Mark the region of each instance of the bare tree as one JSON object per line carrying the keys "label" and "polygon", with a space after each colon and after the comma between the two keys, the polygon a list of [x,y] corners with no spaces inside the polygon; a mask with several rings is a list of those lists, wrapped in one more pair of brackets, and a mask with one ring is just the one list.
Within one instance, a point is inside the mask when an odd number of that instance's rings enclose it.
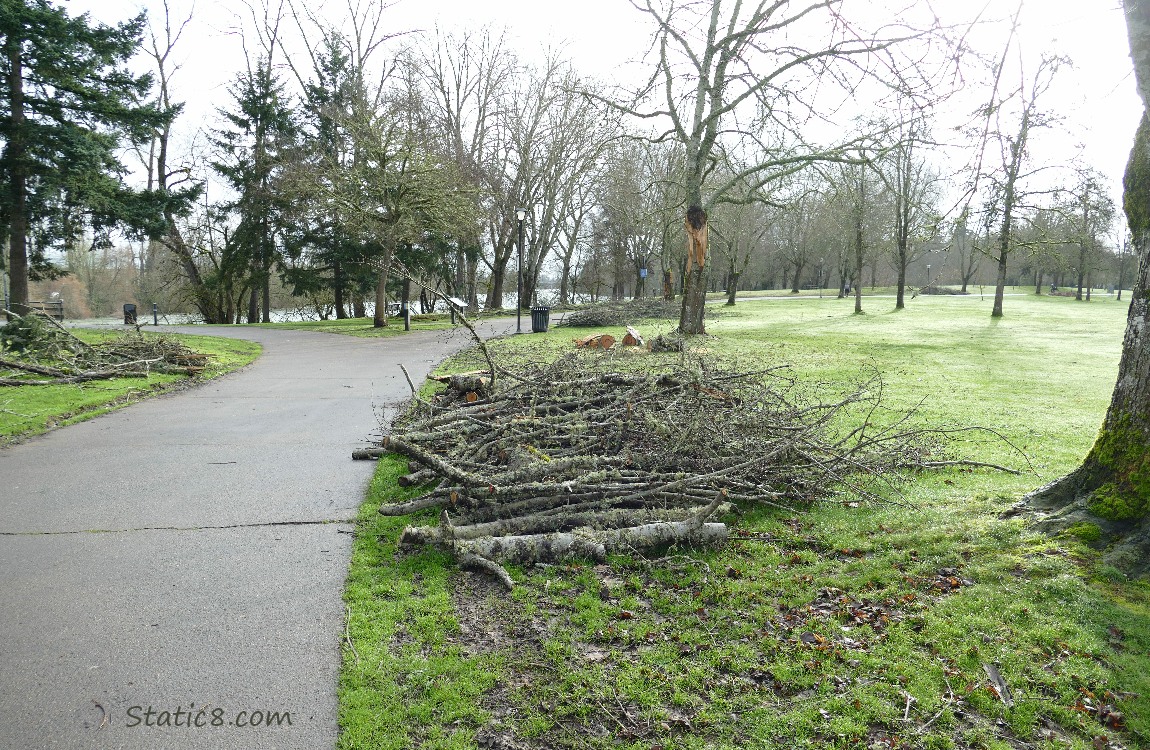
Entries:
{"label": "bare tree", "polygon": [[924,115],[912,107],[910,115],[891,129],[897,140],[893,147],[875,161],[876,170],[886,187],[892,200],[892,214],[893,262],[896,272],[896,310],[904,309],[908,265],[921,257],[921,246],[917,247],[911,242],[934,232],[937,221],[933,209],[936,202],[938,177],[928,166],[920,151],[928,142]]}
{"label": "bare tree", "polygon": [[[684,149],[685,167],[682,178],[686,197],[686,228],[689,249],[680,330],[685,333],[702,333],[709,212],[720,203],[749,199],[743,190],[755,191],[816,161],[850,161],[854,138],[822,146],[811,145],[801,134],[803,123],[826,104],[803,97],[809,81],[836,82],[847,95],[855,92],[862,77],[878,73],[894,75],[900,67],[893,59],[895,44],[916,34],[902,26],[897,33],[865,34],[849,24],[840,13],[841,0],[794,2],[790,0],[678,3],[671,0],[631,0],[654,24],[654,69],[648,86],[629,104],[614,101],[614,106],[632,116],[669,124],[656,138],[674,140]],[[796,37],[822,39],[809,47],[795,45]],[[646,107],[645,100],[655,94],[660,104]]]}
{"label": "bare tree", "polygon": [[163,110],[173,113],[173,117],[154,132],[145,160],[148,189],[157,191],[166,198],[163,209],[165,230],[161,236],[149,241],[145,264],[149,271],[155,271],[160,248],[165,248],[175,256],[189,285],[195,307],[207,323],[231,322],[219,303],[220,298],[209,286],[203,277],[194,250],[185,239],[178,220],[202,194],[204,183],[194,178],[194,170],[190,159],[178,164],[173,163],[172,127],[183,105],[173,99],[172,79],[181,67],[173,58],[177,46],[193,16],[191,10],[180,20],[174,18],[168,0],[164,0],[163,30],[160,34],[153,23],[150,29],[147,54],[151,59],[157,85],[157,104]]}
{"label": "bare tree", "polygon": [[1041,108],[1041,100],[1050,89],[1059,68],[1068,62],[1065,57],[1044,55],[1032,75],[1027,76],[1025,70],[1019,70],[1019,84],[1003,93],[1000,83],[1013,39],[1013,34],[994,70],[995,85],[984,109],[985,120],[982,144],[974,182],[986,182],[998,219],[997,232],[989,252],[997,267],[995,295],[991,317],[1002,317],[1009,256],[1015,245],[1014,236],[1019,211],[1026,206],[1027,198],[1035,193],[1028,188],[1028,179],[1037,171],[1029,165],[1029,144],[1035,130],[1052,125],[1054,119]]}
{"label": "bare tree", "polygon": [[1102,176],[1093,170],[1081,169],[1067,209],[1071,217],[1070,226],[1077,251],[1076,276],[1076,300],[1083,301],[1085,287],[1085,299],[1089,301],[1091,272],[1097,260],[1097,252],[1101,238],[1109,234],[1114,219],[1115,209],[1113,202],[1102,187]]}
{"label": "bare tree", "polygon": [[961,280],[961,293],[966,294],[972,280],[979,269],[979,265],[982,255],[977,246],[977,237],[973,235],[970,225],[971,212],[968,208],[962,212],[954,223],[951,248],[958,262],[959,273]]}
{"label": "bare tree", "polygon": [[748,266],[754,254],[762,250],[764,241],[771,230],[775,219],[769,206],[770,200],[765,196],[761,202],[754,203],[724,204],[715,211],[713,217],[714,234],[717,240],[716,246],[726,263],[726,274],[727,306],[734,306],[742,274]]}
{"label": "bare tree", "polygon": [[[502,36],[486,28],[454,35],[438,29],[418,47],[412,71],[423,87],[436,131],[446,142],[446,150],[455,160],[459,174],[474,190],[475,207],[477,215],[490,208],[492,197],[491,185],[498,183],[495,158],[496,132],[500,126],[518,64]],[[483,252],[482,227],[477,223],[471,231],[462,236],[456,266],[455,290],[467,300],[469,309],[478,310],[477,275]]]}

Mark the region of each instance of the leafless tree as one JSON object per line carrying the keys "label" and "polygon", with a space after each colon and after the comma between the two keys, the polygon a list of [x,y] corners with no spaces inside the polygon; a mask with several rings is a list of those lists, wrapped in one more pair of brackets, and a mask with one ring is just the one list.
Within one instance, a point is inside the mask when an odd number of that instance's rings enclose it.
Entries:
{"label": "leafless tree", "polygon": [[[411,73],[418,78],[426,93],[425,102],[430,110],[436,133],[446,141],[446,150],[456,162],[459,174],[474,190],[477,215],[491,214],[493,203],[492,186],[499,183],[494,150],[506,103],[518,69],[518,63],[502,35],[488,28],[454,34],[437,29],[416,48]],[[466,299],[470,310],[478,310],[477,275],[483,252],[483,228],[478,224],[462,238],[456,263],[455,287]]]}
{"label": "leafless tree", "polygon": [[938,176],[926,163],[921,150],[929,144],[924,115],[911,106],[909,114],[890,129],[895,141],[892,147],[875,161],[876,170],[885,185],[891,200],[892,217],[893,263],[896,273],[896,310],[904,309],[908,265],[921,258],[921,243],[915,243],[933,235],[936,229],[937,217],[935,210],[938,194]]}
{"label": "leafless tree", "polygon": [[1053,125],[1054,117],[1041,107],[1044,95],[1049,91],[1059,69],[1068,62],[1067,58],[1047,54],[1043,56],[1033,72],[1029,73],[1019,65],[1017,86],[1006,86],[1003,79],[1015,43],[1013,30],[991,73],[994,82],[987,103],[982,109],[983,123],[972,194],[982,184],[999,219],[994,244],[988,251],[997,268],[995,295],[991,317],[1002,317],[1009,256],[1014,248],[1014,236],[1019,211],[1027,206],[1027,200],[1035,194],[1027,182],[1043,166],[1032,167],[1029,158],[1029,146],[1035,130]]}
{"label": "leafless tree", "polygon": [[[689,251],[680,330],[685,333],[702,333],[706,283],[704,277],[707,254],[707,213],[720,203],[748,200],[747,194],[817,161],[851,161],[859,140],[847,137],[827,145],[813,145],[803,134],[803,123],[835,107],[824,98],[835,83],[844,97],[858,93],[860,82],[871,76],[897,80],[905,67],[895,60],[896,45],[918,34],[904,25],[889,25],[881,33],[864,33],[842,17],[840,0],[767,0],[745,3],[740,0],[678,3],[671,0],[632,0],[632,4],[651,19],[655,29],[651,52],[653,71],[648,85],[628,102],[614,101],[614,106],[630,115],[666,126],[654,138],[674,140],[684,149],[685,165],[682,181],[686,195],[686,227]],[[808,47],[794,43],[797,38],[819,39]],[[807,87],[815,79],[825,85]]]}

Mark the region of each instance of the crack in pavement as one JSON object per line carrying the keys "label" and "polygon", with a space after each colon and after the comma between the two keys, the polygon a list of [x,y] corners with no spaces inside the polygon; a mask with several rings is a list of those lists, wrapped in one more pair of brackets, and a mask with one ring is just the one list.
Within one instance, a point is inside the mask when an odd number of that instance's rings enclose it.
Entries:
{"label": "crack in pavement", "polygon": [[[247,523],[212,526],[191,526],[187,527],[169,526],[150,526],[122,529],[89,529],[77,530],[0,532],[0,537],[43,536],[94,534],[116,534],[146,531],[194,531],[251,528],[299,526],[339,524],[354,524],[357,519],[353,518],[300,521],[282,521]],[[352,532],[340,530],[340,533],[352,533]]]}

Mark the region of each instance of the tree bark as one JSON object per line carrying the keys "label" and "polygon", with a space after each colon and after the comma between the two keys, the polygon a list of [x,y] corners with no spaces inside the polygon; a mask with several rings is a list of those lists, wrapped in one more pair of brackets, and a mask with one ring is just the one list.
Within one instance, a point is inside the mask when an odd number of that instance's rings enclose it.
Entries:
{"label": "tree bark", "polygon": [[386,290],[388,279],[388,266],[390,262],[390,258],[388,258],[388,263],[382,264],[378,272],[375,293],[375,307],[373,321],[373,327],[379,328],[388,326],[387,315],[387,294]]}
{"label": "tree bark", "polygon": [[29,291],[27,244],[28,219],[27,212],[27,150],[24,109],[22,52],[21,39],[9,38],[4,46],[9,65],[7,85],[11,110],[6,159],[9,169],[9,257],[8,272],[10,279],[10,304],[13,311],[19,313],[25,312]]}
{"label": "tree bark", "polygon": [[688,247],[684,296],[680,317],[679,332],[686,335],[705,333],[703,320],[706,295],[705,265],[708,241],[708,215],[698,204],[689,206],[684,224],[688,238]]}
{"label": "tree bark", "polygon": [[736,296],[739,282],[740,274],[739,272],[732,270],[728,276],[727,291],[728,291],[727,306],[736,306]]}
{"label": "tree bark", "polygon": [[1049,530],[1059,530],[1076,523],[1094,523],[1104,532],[1100,543],[1109,545],[1103,559],[1136,577],[1150,574],[1150,116],[1145,109],[1150,102],[1150,3],[1145,0],[1123,0],[1138,89],[1145,108],[1124,177],[1124,208],[1139,263],[1132,294],[1117,381],[1099,435],[1082,465],[1068,475],[1030,494],[1026,499],[1034,507],[1051,512],[1039,525]]}

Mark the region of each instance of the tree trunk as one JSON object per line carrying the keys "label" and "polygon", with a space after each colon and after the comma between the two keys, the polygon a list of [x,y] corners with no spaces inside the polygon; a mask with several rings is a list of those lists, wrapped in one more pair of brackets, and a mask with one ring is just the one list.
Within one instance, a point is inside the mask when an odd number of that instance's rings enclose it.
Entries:
{"label": "tree trunk", "polygon": [[560,281],[559,302],[562,305],[570,304],[571,282],[571,254],[566,254],[563,259],[563,263]]}
{"label": "tree trunk", "polygon": [[732,270],[729,275],[728,280],[728,293],[727,306],[735,306],[736,302],[736,295],[739,281],[740,273],[736,271]]}
{"label": "tree trunk", "polygon": [[680,319],[679,332],[686,335],[705,333],[703,321],[706,293],[705,265],[708,240],[708,218],[706,212],[696,204],[689,206],[684,224],[688,238],[688,247],[684,295]]}
{"label": "tree trunk", "polygon": [[898,310],[904,309],[905,305],[906,270],[907,260],[907,248],[904,242],[900,241],[898,246],[897,263],[897,277],[896,300],[895,309]]}
{"label": "tree trunk", "polygon": [[854,240],[855,252],[854,295],[855,299],[854,314],[863,314],[861,287],[862,283],[864,258],[864,240],[861,203],[861,190],[864,185],[860,175],[860,208],[856,211],[855,222],[855,236]]}
{"label": "tree trunk", "polygon": [[345,298],[345,285],[342,268],[342,265],[338,260],[333,263],[333,287],[335,312],[337,320],[347,318]]}
{"label": "tree trunk", "polygon": [[247,315],[247,324],[254,324],[259,322],[259,304],[258,300],[259,288],[257,281],[253,279],[250,284],[249,293]]}
{"label": "tree trunk", "polygon": [[1109,545],[1103,559],[1135,577],[1150,574],[1150,294],[1150,119],[1145,108],[1150,102],[1150,3],[1124,0],[1132,57],[1144,110],[1124,177],[1124,207],[1139,264],[1131,298],[1117,381],[1098,437],[1082,465],[1072,473],[1032,493],[1026,499],[1036,508],[1052,511],[1039,525],[1053,531],[1076,523],[1094,523],[1104,531],[1101,542]]}
{"label": "tree trunk", "polygon": [[27,146],[24,128],[25,117],[24,113],[22,51],[21,40],[9,37],[4,46],[9,65],[7,85],[11,110],[6,159],[9,172],[9,257],[8,272],[10,279],[10,306],[13,311],[19,313],[25,312],[29,291],[27,244],[28,219],[27,212]]}
{"label": "tree trunk", "polygon": [[262,258],[261,279],[262,304],[261,317],[261,322],[270,323],[270,251],[265,247]]}
{"label": "tree trunk", "polygon": [[1035,274],[1035,295],[1042,295],[1042,284],[1044,276],[1041,270],[1036,269]]}
{"label": "tree trunk", "polygon": [[1085,243],[1080,243],[1079,252],[1079,261],[1077,270],[1076,285],[1076,294],[1075,299],[1080,302],[1084,299],[1083,295],[1085,275],[1086,255],[1086,248]]}
{"label": "tree trunk", "polygon": [[506,259],[501,262],[497,257],[492,267],[492,273],[489,290],[484,305],[485,309],[490,310],[501,309],[503,305],[504,287],[504,283],[506,275],[506,267],[507,263]]}
{"label": "tree trunk", "polygon": [[388,264],[381,265],[377,275],[375,294],[375,306],[373,320],[373,327],[379,328],[388,326],[387,313],[387,302]]}

